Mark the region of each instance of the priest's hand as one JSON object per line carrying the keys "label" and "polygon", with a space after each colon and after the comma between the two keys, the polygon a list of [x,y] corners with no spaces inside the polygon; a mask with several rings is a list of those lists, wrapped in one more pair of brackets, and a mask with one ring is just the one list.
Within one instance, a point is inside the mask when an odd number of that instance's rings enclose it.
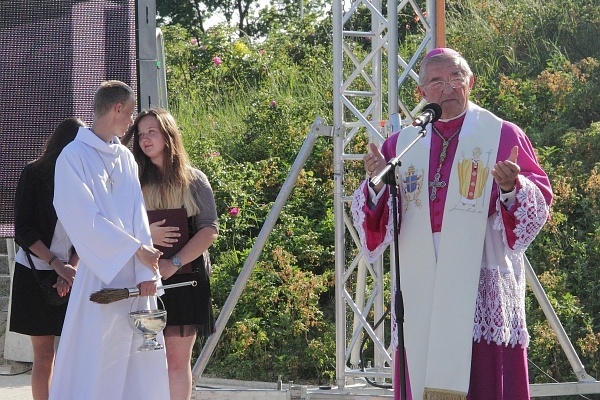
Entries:
{"label": "priest's hand", "polygon": [[140,296],[152,296],[156,294],[157,290],[157,281],[146,281],[139,283],[137,286],[140,292]]}
{"label": "priest's hand", "polygon": [[491,172],[497,184],[505,193],[510,192],[515,188],[516,180],[520,172],[520,168],[517,163],[518,151],[518,147],[514,146],[508,159],[504,161],[500,161],[494,165],[494,167]]}
{"label": "priest's hand", "polygon": [[[363,160],[366,172],[369,174],[370,178],[372,178],[382,171],[386,167],[387,163],[384,157],[378,148],[374,143],[370,143],[368,153],[364,155]],[[374,189],[377,194],[385,184],[381,181]]]}
{"label": "priest's hand", "polygon": [[149,268],[157,275],[159,270],[158,261],[160,257],[163,253],[157,249],[146,245],[142,244],[135,254],[142,263]]}
{"label": "priest's hand", "polygon": [[166,219],[162,219],[164,220],[153,222],[150,226],[151,235],[153,244],[156,245],[166,247],[173,247],[173,243],[176,243],[181,235],[178,231],[180,227],[164,226]]}

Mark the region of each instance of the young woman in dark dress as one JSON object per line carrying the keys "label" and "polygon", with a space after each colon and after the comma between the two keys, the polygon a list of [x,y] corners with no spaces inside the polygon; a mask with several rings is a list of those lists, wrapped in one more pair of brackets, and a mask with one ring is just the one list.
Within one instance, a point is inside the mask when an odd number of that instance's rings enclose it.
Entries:
{"label": "young woman in dark dress", "polygon": [[[141,112],[122,141],[125,145],[133,138],[132,150],[140,169],[140,180],[147,210],[185,209],[188,217],[189,240],[173,257],[159,260],[160,271],[164,284],[195,280],[198,285],[170,289],[162,296],[167,312],[167,325],[164,331],[169,377],[171,400],[187,400],[191,398],[192,381],[190,360],[196,337],[207,337],[214,332],[214,328],[209,277],[210,265],[208,250],[218,236],[218,219],[213,192],[205,174],[191,166],[175,120],[169,112],[158,107]],[[164,226],[164,220],[151,224],[152,239],[155,246],[172,247],[180,235],[174,227]],[[191,263],[191,271],[187,272],[184,267]]]}

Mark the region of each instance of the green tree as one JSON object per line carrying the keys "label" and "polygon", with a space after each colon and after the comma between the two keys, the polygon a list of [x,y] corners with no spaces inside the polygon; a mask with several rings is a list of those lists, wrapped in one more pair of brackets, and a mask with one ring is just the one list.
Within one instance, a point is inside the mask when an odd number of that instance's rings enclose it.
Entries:
{"label": "green tree", "polygon": [[206,1],[186,0],[157,0],[157,11],[159,15],[158,21],[163,24],[178,24],[186,28],[193,36],[198,37],[200,33],[206,32],[205,22],[213,15],[222,15],[229,27],[232,24],[235,16],[237,23],[238,36],[247,36],[252,32],[256,31],[254,12],[260,8],[259,1],[255,0],[210,0]]}
{"label": "green tree", "polygon": [[187,0],[183,1],[177,0],[157,0],[158,21],[162,24],[177,24],[183,27],[194,37],[199,38],[201,33],[206,33],[206,21],[214,15],[222,15],[226,26],[232,26],[235,20],[237,33],[239,37],[247,36],[258,39],[263,37],[272,31],[285,30],[305,19],[312,21],[323,14],[325,9],[330,5],[324,0],[293,1],[289,0],[272,0],[268,3],[255,0],[215,0],[203,1]]}
{"label": "green tree", "polygon": [[158,15],[157,19],[160,24],[176,24],[185,27],[195,38],[201,33],[205,32],[204,24],[213,14],[213,12],[217,9],[216,5],[211,2],[204,2],[189,0],[156,0],[156,7]]}

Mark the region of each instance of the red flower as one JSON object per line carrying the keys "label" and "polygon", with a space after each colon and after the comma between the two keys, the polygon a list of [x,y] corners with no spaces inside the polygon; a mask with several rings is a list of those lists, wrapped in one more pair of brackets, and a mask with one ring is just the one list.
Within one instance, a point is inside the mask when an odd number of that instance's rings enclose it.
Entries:
{"label": "red flower", "polygon": [[238,207],[234,207],[229,210],[229,215],[232,217],[237,217],[239,214],[239,209]]}

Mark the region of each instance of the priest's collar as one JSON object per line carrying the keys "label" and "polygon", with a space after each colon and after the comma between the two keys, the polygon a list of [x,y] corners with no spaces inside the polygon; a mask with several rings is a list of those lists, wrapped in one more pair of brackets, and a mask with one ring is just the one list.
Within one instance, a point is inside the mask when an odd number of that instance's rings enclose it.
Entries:
{"label": "priest's collar", "polygon": [[439,119],[440,122],[442,122],[446,123],[460,118],[466,114],[467,110],[466,108],[463,112],[456,116],[452,118],[446,119]]}
{"label": "priest's collar", "polygon": [[109,142],[106,142],[98,136],[89,128],[80,127],[77,135],[77,139],[94,148],[98,150],[106,153],[115,154],[121,149],[120,142],[117,136],[113,137]]}

